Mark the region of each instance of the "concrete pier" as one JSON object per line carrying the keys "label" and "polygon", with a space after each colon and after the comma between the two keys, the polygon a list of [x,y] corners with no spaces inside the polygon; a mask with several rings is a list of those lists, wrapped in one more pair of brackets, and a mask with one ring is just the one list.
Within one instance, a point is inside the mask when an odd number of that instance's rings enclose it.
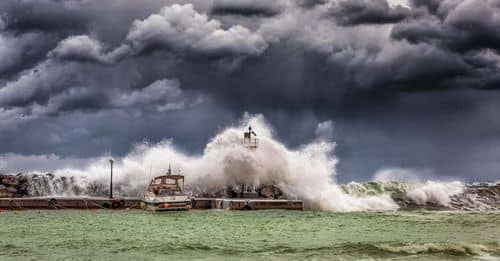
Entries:
{"label": "concrete pier", "polygon": [[104,198],[94,197],[39,197],[35,198],[0,198],[0,209],[7,209],[19,210],[26,209],[97,209],[104,208],[115,209],[134,208],[138,208],[141,200],[138,198],[113,198],[113,199],[102,197]]}
{"label": "concrete pier", "polygon": [[[0,209],[22,210],[25,209],[113,209],[140,208],[141,198],[113,198],[113,199],[102,197],[38,197],[36,198],[0,198]],[[303,202],[299,200],[273,199],[249,199],[227,198],[192,198],[192,209],[214,209],[237,210],[255,210],[276,209],[303,210]]]}
{"label": "concrete pier", "polygon": [[193,208],[198,209],[215,209],[238,210],[255,210],[276,209],[303,210],[303,202],[300,200],[272,199],[265,199],[255,198],[251,199],[235,198],[195,198],[192,200]]}

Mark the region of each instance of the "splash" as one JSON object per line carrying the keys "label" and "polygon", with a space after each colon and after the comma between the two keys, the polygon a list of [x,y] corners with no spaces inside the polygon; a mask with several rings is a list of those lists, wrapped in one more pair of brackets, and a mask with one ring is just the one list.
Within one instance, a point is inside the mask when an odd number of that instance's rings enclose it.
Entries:
{"label": "splash", "polygon": [[[332,140],[333,126],[331,122],[318,125],[321,135],[296,149],[290,149],[274,138],[273,131],[261,115],[246,115],[238,125],[227,128],[214,137],[206,146],[200,155],[188,155],[174,145],[172,139],[154,144],[143,143],[136,145],[132,151],[123,158],[115,159],[114,172],[114,190],[116,196],[142,196],[152,177],[164,174],[169,165],[186,176],[186,190],[195,196],[209,194],[214,195],[227,187],[238,188],[240,184],[255,185],[275,185],[282,189],[289,199],[303,199],[307,209],[338,211],[393,210],[400,208],[443,207],[450,209],[497,209],[500,193],[495,186],[483,190],[465,187],[461,182],[420,181],[422,177],[428,178],[432,176],[432,170],[389,168],[383,169],[375,173],[373,182],[338,185],[335,182],[337,159],[334,155],[335,144]],[[46,175],[36,172],[28,176],[26,185],[9,187],[14,192],[4,191],[7,196],[27,193],[32,196],[72,196],[79,195],[98,196],[107,195],[109,180],[109,156],[91,159],[87,164],[66,162],[64,166],[72,166],[55,170],[53,175]],[[258,147],[253,150],[242,145],[242,133],[250,124],[258,135]],[[23,191],[15,191],[17,187],[23,187]]]}
{"label": "splash", "polygon": [[[433,204],[448,207],[452,201],[452,197],[464,193],[465,189],[465,185],[461,182],[457,181],[449,181],[445,182],[432,180],[433,174],[432,170],[427,169],[389,168],[385,168],[376,172],[374,175],[375,184],[379,184],[379,186],[390,188],[391,191],[398,186],[397,191],[402,191],[407,199],[419,205]],[[423,183],[422,179],[428,180]]]}
{"label": "splash", "polygon": [[500,209],[500,184],[484,184],[480,186],[465,185],[457,181],[442,182],[438,181],[414,182],[408,182],[388,181],[384,182],[378,181],[371,181],[373,182],[363,183],[351,182],[340,186],[344,192],[350,195],[356,195],[360,197],[368,195],[372,196],[379,195],[390,195],[393,200],[399,205],[400,209],[421,209],[472,210],[493,210]]}
{"label": "splash", "polygon": [[452,200],[451,197],[460,194],[464,192],[465,186],[460,182],[442,182],[428,181],[422,186],[414,189],[408,192],[407,196],[415,202],[420,205],[424,205],[428,203],[432,203],[443,206],[449,206]]}
{"label": "splash", "polygon": [[[262,115],[251,116],[246,115],[239,125],[227,128],[213,138],[206,146],[202,154],[193,156],[184,153],[169,140],[156,144],[141,144],[136,146],[133,151],[121,159],[115,160],[114,181],[123,193],[130,195],[139,195],[145,188],[151,177],[162,174],[170,165],[176,170],[181,170],[186,177],[186,186],[192,191],[213,191],[225,186],[232,186],[243,183],[258,186],[262,184],[278,185],[289,197],[303,199],[308,208],[336,211],[391,210],[399,208],[389,195],[362,196],[346,194],[334,181],[337,158],[332,154],[336,143],[323,138],[316,139],[295,150],[288,149],[273,137],[273,130],[265,121]],[[107,184],[109,177],[109,159],[104,157],[91,162],[86,168],[63,168],[55,171],[56,176],[76,177],[79,187],[87,188],[96,184]],[[257,149],[249,149],[241,145],[242,132],[250,124],[257,133],[259,145]]]}

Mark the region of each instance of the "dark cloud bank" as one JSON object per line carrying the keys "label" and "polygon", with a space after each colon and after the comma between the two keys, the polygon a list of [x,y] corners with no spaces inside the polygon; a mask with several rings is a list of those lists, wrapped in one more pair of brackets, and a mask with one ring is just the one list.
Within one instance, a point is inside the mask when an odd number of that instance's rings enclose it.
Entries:
{"label": "dark cloud bank", "polygon": [[244,112],[262,113],[275,128],[277,137],[292,148],[314,138],[317,127],[330,120],[334,123],[333,137],[337,143],[336,153],[340,159],[339,177],[341,181],[370,179],[377,169],[392,167],[432,170],[435,176],[460,178],[466,180],[494,180],[500,178],[500,91],[500,0],[411,0],[399,6],[402,1],[371,0],[190,1],[80,0],[2,0],[0,4],[0,153],[28,155],[53,154],[67,158],[90,158],[108,153],[118,156],[128,153],[132,144],[146,140],[155,142],[172,137],[177,145],[190,153],[199,153],[210,137],[225,127],[238,121]]}

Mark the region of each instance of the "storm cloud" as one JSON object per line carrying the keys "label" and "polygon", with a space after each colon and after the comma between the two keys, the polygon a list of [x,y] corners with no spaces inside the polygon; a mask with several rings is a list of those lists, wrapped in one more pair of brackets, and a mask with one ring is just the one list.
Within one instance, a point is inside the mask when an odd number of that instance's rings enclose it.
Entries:
{"label": "storm cloud", "polygon": [[336,20],[338,24],[345,25],[375,24],[398,23],[410,15],[410,11],[408,8],[400,6],[391,7],[386,0],[345,0],[343,1],[338,1],[331,10],[333,16]]}
{"label": "storm cloud", "polygon": [[250,0],[237,1],[223,0],[215,0],[213,6],[211,10],[211,14],[216,15],[228,15],[251,16],[274,16],[280,13],[283,7],[281,1]]}
{"label": "storm cloud", "polygon": [[319,136],[337,141],[336,153],[340,160],[338,173],[341,180],[367,180],[379,169],[392,168],[431,169],[436,176],[487,180],[498,179],[500,151],[497,147],[500,128],[496,113],[500,107],[497,98],[500,85],[500,0],[410,0],[406,1],[364,0],[197,1],[69,0],[5,0],[0,3],[0,154],[28,156],[55,155],[61,158],[82,159],[95,157],[108,153],[118,157],[126,154],[135,143],[145,141],[155,142],[170,138],[180,147],[192,153],[198,153],[216,132],[238,121],[245,112],[263,114],[275,128],[275,133],[287,146],[296,147]]}

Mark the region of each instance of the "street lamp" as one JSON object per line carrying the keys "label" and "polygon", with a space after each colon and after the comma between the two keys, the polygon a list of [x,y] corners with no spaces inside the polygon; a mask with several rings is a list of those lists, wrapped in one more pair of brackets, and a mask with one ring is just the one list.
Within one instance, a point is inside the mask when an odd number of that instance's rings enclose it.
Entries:
{"label": "street lamp", "polygon": [[109,160],[111,168],[110,179],[110,187],[109,198],[113,198],[113,163],[114,163],[113,159],[111,159]]}

